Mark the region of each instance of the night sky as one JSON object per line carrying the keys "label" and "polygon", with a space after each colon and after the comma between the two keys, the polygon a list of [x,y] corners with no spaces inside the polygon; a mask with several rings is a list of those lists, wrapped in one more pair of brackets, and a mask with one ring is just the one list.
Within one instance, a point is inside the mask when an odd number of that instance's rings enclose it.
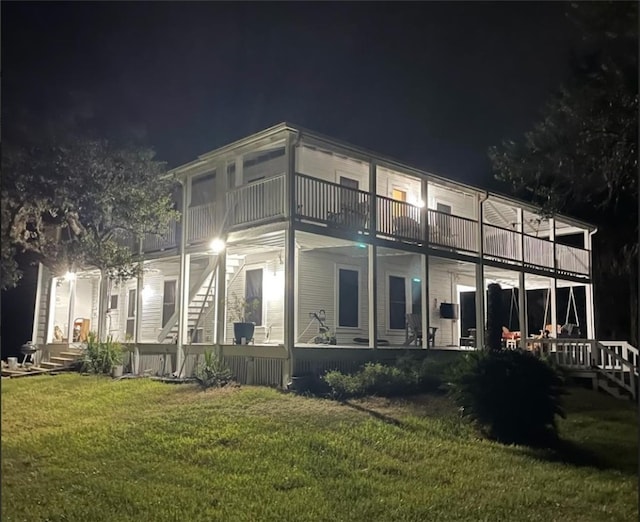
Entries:
{"label": "night sky", "polygon": [[[518,138],[535,123],[543,103],[568,75],[574,29],[565,16],[565,2],[327,3],[187,3],[66,3],[2,2],[2,132],[9,130],[15,113],[24,110],[37,115],[67,103],[92,113],[97,129],[107,134],[134,133],[173,167],[214,148],[285,120],[384,154],[432,172],[494,190],[507,191],[492,180],[486,149],[506,138]],[[34,285],[28,276],[23,288],[3,294],[2,311],[3,358],[14,345],[30,338]]]}

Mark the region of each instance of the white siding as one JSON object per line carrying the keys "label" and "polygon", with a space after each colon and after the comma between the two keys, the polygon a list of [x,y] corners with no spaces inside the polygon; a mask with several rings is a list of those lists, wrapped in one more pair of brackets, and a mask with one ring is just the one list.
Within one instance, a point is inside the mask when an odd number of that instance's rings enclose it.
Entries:
{"label": "white siding", "polygon": [[437,204],[439,203],[451,206],[451,214],[476,220],[478,212],[478,201],[476,197],[469,194],[465,194],[439,186],[430,183],[428,189],[428,206],[430,209],[437,210]]}
{"label": "white siding", "polygon": [[369,182],[369,164],[352,159],[303,146],[299,146],[296,151],[296,172],[334,183],[339,183],[341,175],[358,181],[360,190],[368,191]]}
{"label": "white siding", "polygon": [[246,184],[252,181],[263,177],[267,178],[281,174],[286,171],[286,157],[283,155],[278,157],[269,159],[265,161],[243,168],[243,184]]}
{"label": "white siding", "polygon": [[402,174],[382,167],[378,167],[377,172],[377,194],[391,198],[394,189],[405,191],[407,194],[407,202],[416,205],[422,200],[421,189],[421,180],[407,176]]}

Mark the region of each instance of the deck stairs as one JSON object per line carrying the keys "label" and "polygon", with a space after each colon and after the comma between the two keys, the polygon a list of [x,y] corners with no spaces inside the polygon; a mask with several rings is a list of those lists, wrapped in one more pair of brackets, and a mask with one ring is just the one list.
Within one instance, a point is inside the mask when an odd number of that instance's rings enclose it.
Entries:
{"label": "deck stairs", "polygon": [[[190,294],[191,298],[188,309],[188,328],[189,336],[192,342],[204,342],[209,343],[214,342],[211,338],[210,329],[204,327],[213,321],[215,312],[217,259],[216,262],[208,266],[197,281]],[[226,261],[226,279],[227,285],[237,277],[244,267],[244,261],[241,257],[228,254]],[[159,335],[159,342],[175,342],[178,336],[178,313],[176,312]]]}
{"label": "deck stairs", "polygon": [[36,364],[24,366],[20,364],[14,371],[4,367],[2,369],[2,377],[10,377],[14,378],[66,370],[72,367],[74,363],[84,358],[85,352],[80,344],[73,344],[69,346],[61,345],[58,350],[56,346],[46,361],[37,360],[43,356],[40,354],[36,354]]}

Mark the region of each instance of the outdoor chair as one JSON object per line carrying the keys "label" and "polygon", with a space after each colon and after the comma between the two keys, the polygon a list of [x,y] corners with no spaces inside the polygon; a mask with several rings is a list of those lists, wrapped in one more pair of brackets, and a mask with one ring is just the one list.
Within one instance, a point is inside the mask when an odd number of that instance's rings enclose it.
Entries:
{"label": "outdoor chair", "polygon": [[[418,347],[422,342],[422,327],[420,314],[407,314],[406,318],[405,341],[404,345],[407,346],[413,344]],[[428,344],[432,349],[435,345],[435,334],[438,328],[436,327],[429,327]]]}

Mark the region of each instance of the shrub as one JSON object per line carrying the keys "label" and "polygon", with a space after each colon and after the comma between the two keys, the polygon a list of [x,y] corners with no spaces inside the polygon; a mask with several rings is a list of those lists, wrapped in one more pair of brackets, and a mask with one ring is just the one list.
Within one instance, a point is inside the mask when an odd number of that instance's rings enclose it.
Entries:
{"label": "shrub", "polygon": [[452,395],[464,414],[474,420],[488,436],[506,443],[547,444],[557,440],[556,415],[564,416],[560,400],[563,393],[563,380],[559,373],[546,362],[527,352],[507,350],[503,351],[474,352],[468,355],[457,364],[452,375]]}
{"label": "shrub", "polygon": [[204,361],[198,365],[194,373],[195,378],[201,387],[206,389],[212,387],[223,387],[232,381],[233,377],[233,373],[224,363],[221,358],[211,350],[206,350],[204,356]]}
{"label": "shrub", "polygon": [[108,336],[106,340],[102,342],[98,340],[96,332],[89,332],[87,340],[87,346],[85,356],[81,366],[82,371],[97,374],[110,374],[113,367],[122,364],[123,357],[122,344],[114,340],[112,336]]}
{"label": "shrub", "polygon": [[428,358],[421,361],[408,357],[399,358],[394,366],[385,365],[380,363],[368,363],[358,372],[351,374],[345,374],[336,370],[327,372],[322,379],[330,389],[330,395],[336,398],[343,399],[368,395],[377,395],[389,397],[414,394],[433,391],[439,388],[442,383],[442,373],[443,365]]}

